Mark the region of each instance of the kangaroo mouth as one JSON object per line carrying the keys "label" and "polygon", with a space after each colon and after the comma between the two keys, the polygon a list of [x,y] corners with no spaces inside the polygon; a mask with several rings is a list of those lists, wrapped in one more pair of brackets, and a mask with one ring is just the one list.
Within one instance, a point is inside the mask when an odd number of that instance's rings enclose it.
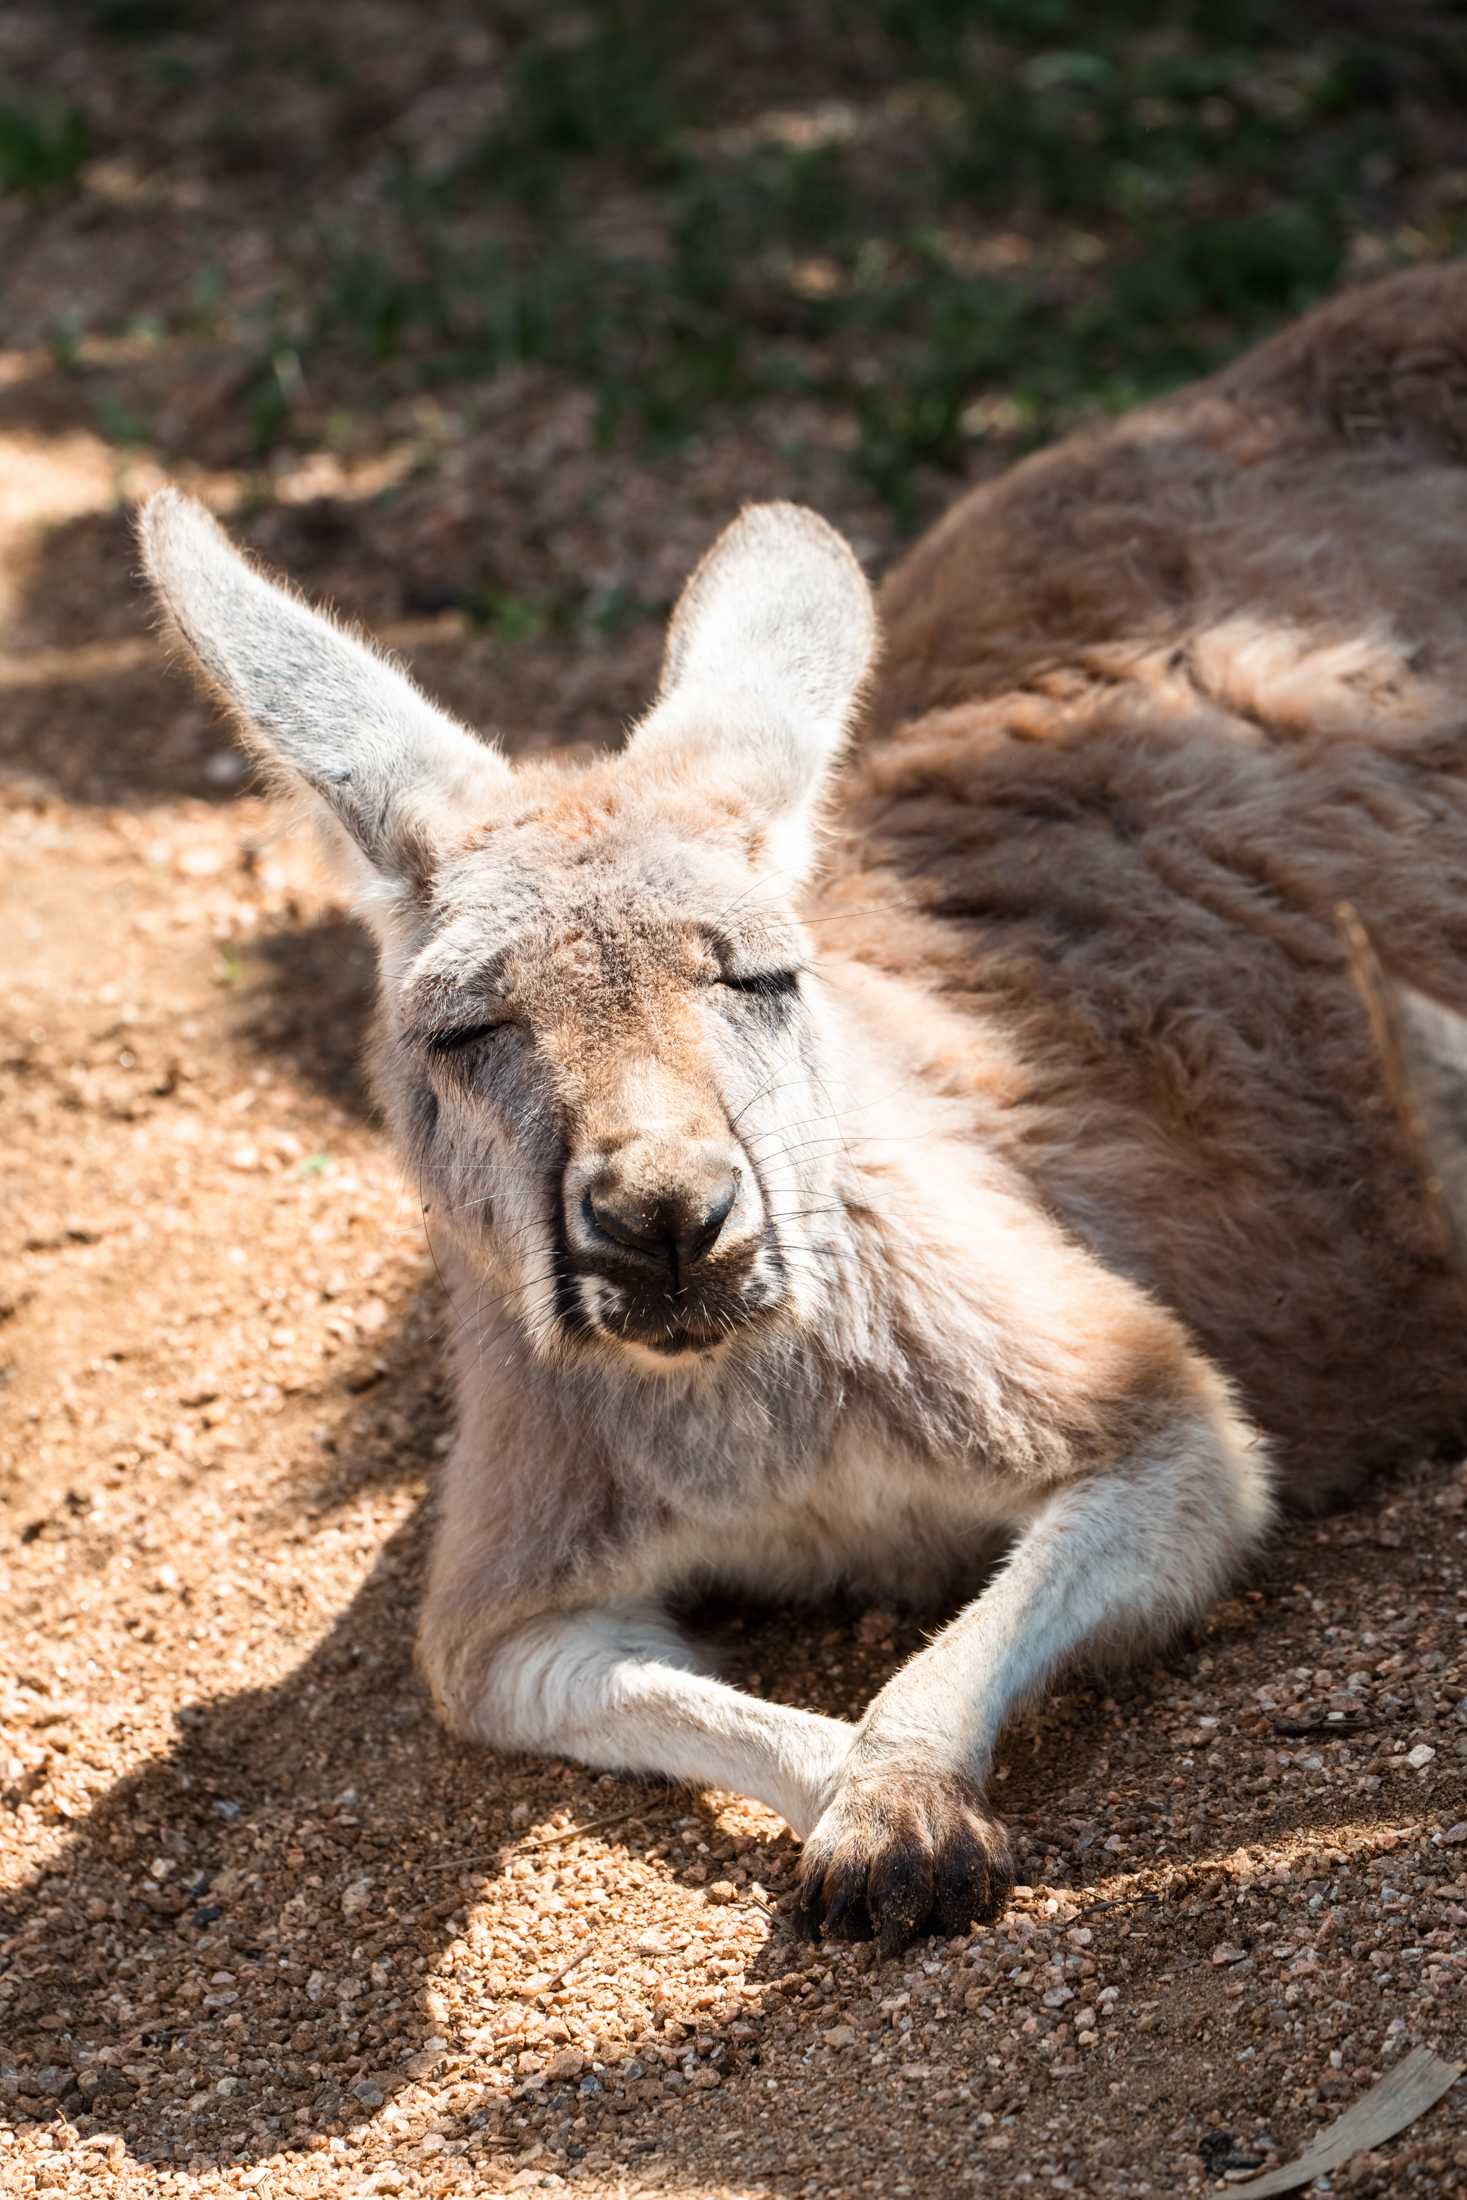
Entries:
{"label": "kangaroo mouth", "polygon": [[776,1311],[784,1292],[765,1284],[749,1284],[744,1289],[636,1292],[610,1282],[603,1276],[583,1273],[578,1280],[579,1303],[589,1332],[644,1359],[649,1355],[663,1365],[694,1358],[709,1360]]}
{"label": "kangaroo mouth", "polygon": [[629,1304],[618,1307],[602,1305],[594,1318],[599,1331],[614,1340],[669,1358],[692,1354],[707,1355],[727,1343],[752,1317],[741,1309],[723,1312],[718,1320],[667,1304],[660,1309]]}
{"label": "kangaroo mouth", "polygon": [[730,1334],[728,1330],[716,1331],[700,1329],[691,1325],[670,1326],[657,1335],[644,1334],[631,1339],[646,1349],[670,1358],[692,1353],[702,1355],[716,1350],[720,1344],[727,1342]]}

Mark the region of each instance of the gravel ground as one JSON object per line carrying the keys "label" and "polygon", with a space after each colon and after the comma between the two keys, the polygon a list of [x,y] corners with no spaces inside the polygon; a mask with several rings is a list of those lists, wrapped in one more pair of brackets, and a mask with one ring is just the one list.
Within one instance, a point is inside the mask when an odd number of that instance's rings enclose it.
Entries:
{"label": "gravel ground", "polygon": [[[588,2195],[1197,2194],[1293,2154],[1414,2042],[1467,2058],[1467,1469],[1450,1458],[1409,1464],[1351,1513],[1292,1529],[1200,1635],[1139,1672],[1073,1687],[1010,1738],[998,1776],[1023,1881],[1002,1925],[883,1967],[863,1948],[808,1949],[790,1930],[795,1844],[759,1807],[544,1763],[491,1761],[437,1732],[410,1662],[434,1463],[446,1443],[440,1299],[420,1221],[369,1118],[356,1066],[371,984],[367,950],[254,790],[208,708],[160,664],[134,580],[117,438],[45,335],[47,303],[78,272],[132,310],[177,242],[163,224],[99,248],[92,209],[37,215],[27,203],[6,235],[23,251],[0,368],[0,996],[5,1176],[0,1226],[0,1378],[7,1527],[0,1570],[0,2192],[429,2196],[548,2189]],[[479,390],[465,413],[407,395],[373,415],[371,437],[278,456],[263,499],[236,453],[192,476],[265,553],[395,637],[444,700],[520,744],[609,740],[648,688],[658,641],[649,615],[514,640],[440,604],[486,541],[515,603],[540,603],[567,571],[593,576],[607,603],[657,604],[741,498],[790,493],[819,503],[879,563],[896,527],[850,467],[840,425],[790,399],[636,464],[601,445],[588,395],[519,368]],[[711,1613],[731,1674],[778,1697],[852,1714],[923,1631],[908,1615],[770,1615]],[[1405,2135],[1335,2174],[1333,2190],[1381,2197],[1467,2190],[1467,2083]],[[171,369],[138,337],[137,369],[174,441],[207,454],[221,391]],[[262,172],[245,173],[228,248],[245,275],[263,266]],[[159,469],[133,450],[124,486],[141,494]],[[165,109],[187,138],[184,78]],[[48,10],[14,13],[35,47]]]}
{"label": "gravel ground", "polygon": [[[442,1313],[420,1223],[367,1116],[354,1064],[370,986],[367,952],[237,769],[223,732],[152,655],[98,454],[30,456],[31,505],[9,519],[13,637],[0,665],[8,707],[3,930],[20,944],[1,1009],[11,1172],[3,1313],[12,1536],[5,1553],[0,2089],[10,2121],[0,2178],[6,2190],[440,2194],[545,2188],[620,2193],[1197,2192],[1304,2142],[1411,2042],[1467,2053],[1467,1469],[1421,1461],[1348,1515],[1294,1529],[1200,1637],[1139,1674],[1074,1688],[1011,1740],[999,1777],[1024,1881],[1002,1926],[883,1968],[864,1949],[809,1950],[789,1930],[794,1844],[757,1806],[468,1752],[435,1731],[409,1659],[427,1493],[447,1422],[435,1347]],[[853,1713],[921,1629],[898,1614],[780,1616],[712,1615],[732,1671],[778,1696]],[[507,711],[563,737],[608,735],[649,665],[642,634],[586,665],[544,651],[518,660]],[[1467,2149],[1460,2090],[1384,2154],[1338,2174],[1336,2190],[1376,2194],[1462,2190]],[[286,504],[262,538],[369,612],[393,579],[391,528],[322,552]],[[419,658],[463,699],[489,678],[481,643],[446,619],[417,631]],[[687,527],[757,461],[733,444],[709,448]],[[41,553],[64,514],[80,548],[62,587]]]}

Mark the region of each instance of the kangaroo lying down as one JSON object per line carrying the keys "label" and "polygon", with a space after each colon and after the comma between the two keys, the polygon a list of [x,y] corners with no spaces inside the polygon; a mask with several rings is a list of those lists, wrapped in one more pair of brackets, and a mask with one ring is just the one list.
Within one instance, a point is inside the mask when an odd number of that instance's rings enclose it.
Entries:
{"label": "kangaroo lying down", "polygon": [[[1266,1534],[1278,1496],[1317,1502],[1389,1449],[1454,1425],[1467,1397],[1457,1273],[1386,1087],[1338,915],[1350,903],[1391,969],[1449,1003],[1467,995],[1467,273],[1444,268],[1345,296],[1211,383],[1033,460],[961,503],[888,580],[879,619],[856,559],[821,519],[785,504],[746,509],[699,565],[672,616],[659,694],[622,753],[584,767],[510,763],[430,705],[401,671],[245,563],[197,503],[166,491],[144,513],[145,557],[167,613],[256,752],[310,799],[381,947],[376,1090],[432,1215],[455,1312],[458,1414],[421,1633],[421,1658],[446,1721],[484,1742],[737,1790],[775,1807],[803,1840],[802,1915],[815,1933],[954,1934],[1001,1908],[1011,1865],[984,1783],[1005,1720],[1069,1660],[1153,1643],[1203,1608]],[[705,1672],[668,1612],[680,1594],[709,1583],[804,1595],[833,1587],[968,1604],[851,1724],[745,1695]]]}

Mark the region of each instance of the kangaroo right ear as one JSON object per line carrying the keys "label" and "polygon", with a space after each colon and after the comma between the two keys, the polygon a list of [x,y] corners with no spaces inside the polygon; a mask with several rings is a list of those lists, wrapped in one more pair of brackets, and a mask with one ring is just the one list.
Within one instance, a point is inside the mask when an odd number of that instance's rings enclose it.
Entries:
{"label": "kangaroo right ear", "polygon": [[841,745],[878,645],[872,591],[845,539],[815,513],[790,503],[751,505],[723,531],[685,586],[669,624],[659,700],[632,739],[637,756],[732,771],[771,820],[798,817],[810,807]]}
{"label": "kangaroo right ear", "polygon": [[288,781],[308,791],[336,852],[353,851],[358,882],[381,889],[419,886],[430,872],[439,840],[456,815],[484,807],[509,782],[509,766],[496,752],[435,708],[396,665],[251,565],[197,500],[166,489],[151,497],[141,513],[140,536],[146,567],[161,604],[204,677],[236,714],[247,745]]}

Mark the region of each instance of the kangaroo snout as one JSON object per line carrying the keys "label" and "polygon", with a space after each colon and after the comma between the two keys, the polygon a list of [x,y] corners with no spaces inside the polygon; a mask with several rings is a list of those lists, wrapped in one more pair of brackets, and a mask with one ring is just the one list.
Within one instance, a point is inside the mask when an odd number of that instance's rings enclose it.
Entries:
{"label": "kangaroo snout", "polygon": [[733,1143],[713,1137],[669,1136],[664,1128],[594,1149],[568,1169],[563,1192],[567,1243],[576,1273],[576,1292],[588,1323],[604,1337],[666,1361],[711,1352],[756,1315],[772,1313],[782,1297],[777,1264],[766,1255],[767,1220],[757,1179]]}
{"label": "kangaroo snout", "polygon": [[599,1238],[641,1264],[650,1264],[664,1273],[678,1289],[685,1287],[694,1269],[715,1250],[738,1200],[743,1172],[717,1154],[702,1155],[677,1182],[659,1187],[640,1178],[637,1171],[607,1164],[583,1194],[583,1219],[592,1241]]}

